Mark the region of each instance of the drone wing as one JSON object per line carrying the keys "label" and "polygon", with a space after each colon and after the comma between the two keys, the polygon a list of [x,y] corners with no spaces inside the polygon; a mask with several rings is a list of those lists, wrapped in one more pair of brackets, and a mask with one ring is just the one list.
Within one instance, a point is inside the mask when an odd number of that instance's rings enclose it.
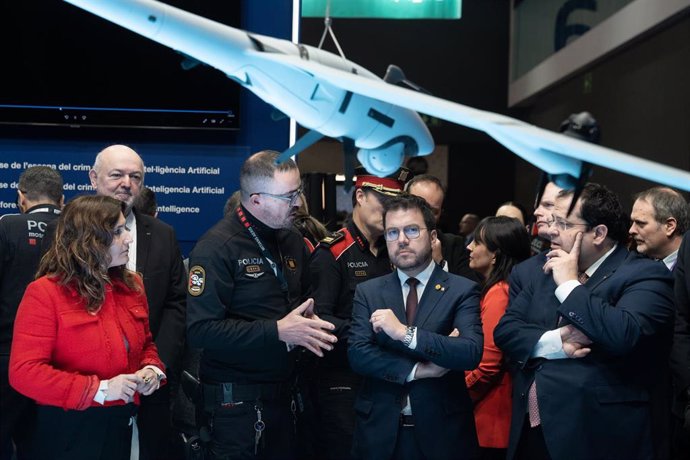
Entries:
{"label": "drone wing", "polygon": [[262,53],[264,59],[273,60],[297,67],[319,79],[349,91],[485,132],[507,148],[537,167],[552,175],[567,174],[575,178],[580,178],[583,162],[608,168],[655,182],[690,191],[690,172],[665,165],[540,128],[510,117],[477,109],[387,83],[383,81],[362,76],[292,56],[269,53]]}

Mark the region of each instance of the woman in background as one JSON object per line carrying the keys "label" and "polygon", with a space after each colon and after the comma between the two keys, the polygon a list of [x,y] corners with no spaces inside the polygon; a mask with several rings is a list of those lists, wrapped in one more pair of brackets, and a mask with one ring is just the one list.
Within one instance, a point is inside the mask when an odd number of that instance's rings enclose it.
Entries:
{"label": "woman in background", "polygon": [[300,195],[301,200],[301,204],[297,211],[292,225],[298,230],[303,237],[309,253],[313,252],[316,246],[321,240],[331,235],[331,234],[322,223],[309,214],[306,196],[302,192]]}
{"label": "woman in background", "polygon": [[527,225],[530,216],[523,205],[513,201],[507,201],[500,205],[496,212],[495,216],[505,216],[514,218],[520,221],[523,225]]}
{"label": "woman in background", "polygon": [[474,232],[475,238],[467,247],[471,252],[469,266],[483,277],[480,306],[484,337],[484,349],[482,359],[477,369],[466,373],[466,383],[470,396],[475,404],[474,412],[479,444],[482,449],[482,459],[505,459],[511,419],[511,379],[505,367],[502,354],[495,344],[493,338],[494,329],[507,308],[509,299],[508,278],[514,265],[530,257],[530,240],[526,229],[518,219],[502,216],[485,218],[479,223]]}
{"label": "woman in background", "polygon": [[36,280],[28,286],[17,313],[10,360],[10,383],[16,390],[37,402],[37,416],[28,459],[129,459],[133,417],[140,394],[148,395],[158,389],[165,374],[149,329],[148,308],[141,277],[126,269],[129,245],[132,240],[122,212],[124,203],[105,196],[81,196],[67,204],[58,220],[54,241],[40,263]]}

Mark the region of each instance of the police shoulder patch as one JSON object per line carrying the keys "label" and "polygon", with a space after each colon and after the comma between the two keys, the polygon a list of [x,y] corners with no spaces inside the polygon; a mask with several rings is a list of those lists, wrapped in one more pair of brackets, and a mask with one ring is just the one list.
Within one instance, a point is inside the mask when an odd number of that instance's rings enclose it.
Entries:
{"label": "police shoulder patch", "polygon": [[204,290],[205,284],[205,276],[206,278],[205,270],[202,266],[196,265],[191,267],[189,271],[188,289],[188,293],[193,296],[198,296],[202,294]]}
{"label": "police shoulder patch", "polygon": [[338,232],[333,232],[331,235],[324,238],[319,241],[320,245],[326,248],[330,248],[331,246],[344,238],[345,238],[345,234],[343,232],[337,231]]}

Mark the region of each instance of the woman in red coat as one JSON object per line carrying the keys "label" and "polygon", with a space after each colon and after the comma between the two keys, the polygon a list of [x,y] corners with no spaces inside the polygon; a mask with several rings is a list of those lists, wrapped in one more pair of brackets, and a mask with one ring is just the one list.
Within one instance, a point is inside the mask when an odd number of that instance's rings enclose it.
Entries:
{"label": "woman in red coat", "polygon": [[486,218],[480,222],[475,230],[475,238],[467,247],[471,251],[469,266],[483,276],[480,306],[484,337],[484,349],[482,359],[477,369],[466,373],[466,383],[469,393],[475,404],[474,412],[479,444],[482,449],[483,459],[504,459],[508,442],[511,417],[511,379],[505,367],[502,353],[495,344],[493,338],[493,331],[508,306],[508,285],[507,280],[514,265],[528,258],[530,254],[530,245],[529,236],[524,226],[517,219],[503,216]]}
{"label": "woman in red coat", "polygon": [[81,196],[70,202],[59,217],[53,243],[41,261],[36,280],[28,286],[17,313],[10,359],[10,382],[14,389],[38,402],[36,424],[31,428],[33,440],[27,459],[129,459],[132,427],[131,417],[135,414],[140,394],[147,395],[158,389],[165,374],[149,329],[147,304],[142,281],[139,276],[125,268],[131,239],[122,211],[123,204],[114,198],[99,196]]}

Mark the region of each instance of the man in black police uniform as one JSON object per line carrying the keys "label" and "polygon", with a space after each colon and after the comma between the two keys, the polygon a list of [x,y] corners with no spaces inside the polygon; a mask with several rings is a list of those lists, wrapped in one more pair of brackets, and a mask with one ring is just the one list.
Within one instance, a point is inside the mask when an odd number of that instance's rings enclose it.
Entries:
{"label": "man in black police uniform", "polygon": [[12,389],[8,381],[8,365],[14,321],[18,307],[27,285],[33,280],[41,256],[41,241],[48,223],[57,218],[63,203],[63,180],[57,171],[48,167],[37,166],[26,169],[21,175],[18,182],[18,204],[22,214],[3,215],[0,220],[0,460],[11,459],[11,439],[21,448],[19,435],[26,432],[26,418],[31,415],[32,402]]}
{"label": "man in black police uniform", "polygon": [[309,286],[308,254],[301,236],[290,228],[300,202],[301,183],[299,171],[292,159],[276,166],[277,152],[264,151],[253,155],[245,162],[240,173],[241,205],[228,214],[200,239],[190,256],[187,323],[189,346],[203,348],[200,370],[205,411],[209,416],[211,431],[210,454],[214,459],[247,458],[294,458],[295,438],[295,412],[293,394],[295,346],[301,345],[318,356],[331,349],[336,337],[329,332],[335,326],[313,315],[313,299],[303,300]]}
{"label": "man in black police uniform", "polygon": [[353,205],[352,219],[345,227],[320,243],[313,254],[310,265],[315,309],[320,317],[334,324],[338,343],[333,351],[327,354],[319,363],[316,377],[312,383],[315,387],[316,435],[315,446],[320,455],[330,459],[349,458],[354,428],[354,402],[361,377],[351,370],[347,357],[347,347],[354,292],[358,283],[392,272],[383,237],[383,203],[388,197],[400,195],[410,172],[404,167],[392,177],[382,178],[370,175],[361,167],[356,173],[357,179],[352,197]]}

